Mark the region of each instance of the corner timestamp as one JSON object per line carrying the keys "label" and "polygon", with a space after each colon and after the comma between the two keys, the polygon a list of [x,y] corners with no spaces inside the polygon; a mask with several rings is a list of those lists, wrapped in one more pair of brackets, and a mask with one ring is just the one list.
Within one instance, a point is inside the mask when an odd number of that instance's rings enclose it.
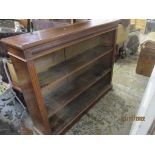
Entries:
{"label": "corner timestamp", "polygon": [[123,122],[126,121],[145,121],[145,117],[143,116],[124,116],[126,117],[122,117],[121,119]]}

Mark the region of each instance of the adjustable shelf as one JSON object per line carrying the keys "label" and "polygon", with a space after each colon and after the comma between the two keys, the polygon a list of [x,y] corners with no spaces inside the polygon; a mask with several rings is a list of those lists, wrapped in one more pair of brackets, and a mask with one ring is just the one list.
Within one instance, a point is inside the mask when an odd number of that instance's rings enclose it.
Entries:
{"label": "adjustable shelf", "polygon": [[8,49],[10,57],[15,69],[18,78],[19,84],[25,100],[28,109],[33,121],[35,131],[39,134],[63,134],[84,114],[107,92],[112,88],[112,84],[111,84],[115,51],[117,27],[119,20],[94,21],[90,20],[59,28],[54,28],[20,35],[3,39],[0,41],[5,44]]}
{"label": "adjustable shelf", "polygon": [[106,55],[112,51],[112,47],[98,46],[91,49],[89,49],[85,52],[78,55],[67,61],[62,62],[55,66],[50,67],[49,69],[43,72],[42,72],[38,75],[39,79],[43,94],[45,95],[47,94],[49,89],[53,88],[53,84],[54,85],[60,82],[66,78],[73,75],[74,74],[80,70],[92,64],[98,60],[102,57]]}
{"label": "adjustable shelf", "polygon": [[62,108],[66,105],[70,103],[73,99],[77,97],[82,93],[85,91],[94,84],[108,73],[112,70],[110,68],[105,70],[100,67],[102,66],[97,66],[97,64],[94,68],[75,78],[73,79],[75,80],[66,80],[66,82],[60,87],[45,97],[45,102],[48,106],[49,111],[48,109],[49,117],[50,117],[53,115]]}

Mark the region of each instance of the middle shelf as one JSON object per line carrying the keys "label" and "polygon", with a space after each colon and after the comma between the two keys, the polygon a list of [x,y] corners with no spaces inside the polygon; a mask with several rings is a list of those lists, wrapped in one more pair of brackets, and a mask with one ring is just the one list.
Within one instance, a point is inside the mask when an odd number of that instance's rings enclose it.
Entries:
{"label": "middle shelf", "polygon": [[111,67],[108,65],[107,67],[104,62],[103,59],[99,59],[101,60],[95,64],[94,65],[91,69],[88,69],[81,74],[77,76],[69,78],[67,78],[63,84],[58,88],[56,89],[46,96],[45,97],[45,102],[47,106],[48,112],[48,116],[51,117],[56,113],[59,111],[76,98],[92,86],[102,78],[108,74],[110,71],[111,73]]}

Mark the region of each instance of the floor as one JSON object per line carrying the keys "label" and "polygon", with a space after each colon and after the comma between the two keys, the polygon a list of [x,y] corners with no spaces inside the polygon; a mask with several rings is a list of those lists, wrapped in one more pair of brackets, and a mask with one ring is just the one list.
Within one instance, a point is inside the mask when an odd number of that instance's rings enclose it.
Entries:
{"label": "floor", "polygon": [[136,74],[135,70],[136,68],[137,60],[138,56],[129,56],[124,59],[121,59],[117,61],[114,66],[113,81],[113,89],[107,93],[107,95],[100,100],[87,114],[82,117],[80,121],[73,126],[66,134],[69,135],[103,135],[125,135],[129,134],[132,123],[132,121],[123,121],[124,116],[133,116],[135,115],[142,98],[143,94],[149,78],[141,75]]}

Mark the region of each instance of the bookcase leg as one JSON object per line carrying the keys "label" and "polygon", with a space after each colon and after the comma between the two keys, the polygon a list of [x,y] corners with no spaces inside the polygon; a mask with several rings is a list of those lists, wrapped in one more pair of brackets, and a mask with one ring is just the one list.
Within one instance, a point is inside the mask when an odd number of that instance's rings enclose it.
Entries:
{"label": "bookcase leg", "polygon": [[16,58],[11,56],[11,59],[15,69],[18,79],[20,86],[22,90],[25,101],[29,112],[32,118],[35,128],[39,129],[43,134],[51,134],[51,129],[48,120],[48,116],[44,101],[44,100],[41,93],[40,88],[39,80],[38,79],[34,65],[32,61],[25,62],[20,60]]}

